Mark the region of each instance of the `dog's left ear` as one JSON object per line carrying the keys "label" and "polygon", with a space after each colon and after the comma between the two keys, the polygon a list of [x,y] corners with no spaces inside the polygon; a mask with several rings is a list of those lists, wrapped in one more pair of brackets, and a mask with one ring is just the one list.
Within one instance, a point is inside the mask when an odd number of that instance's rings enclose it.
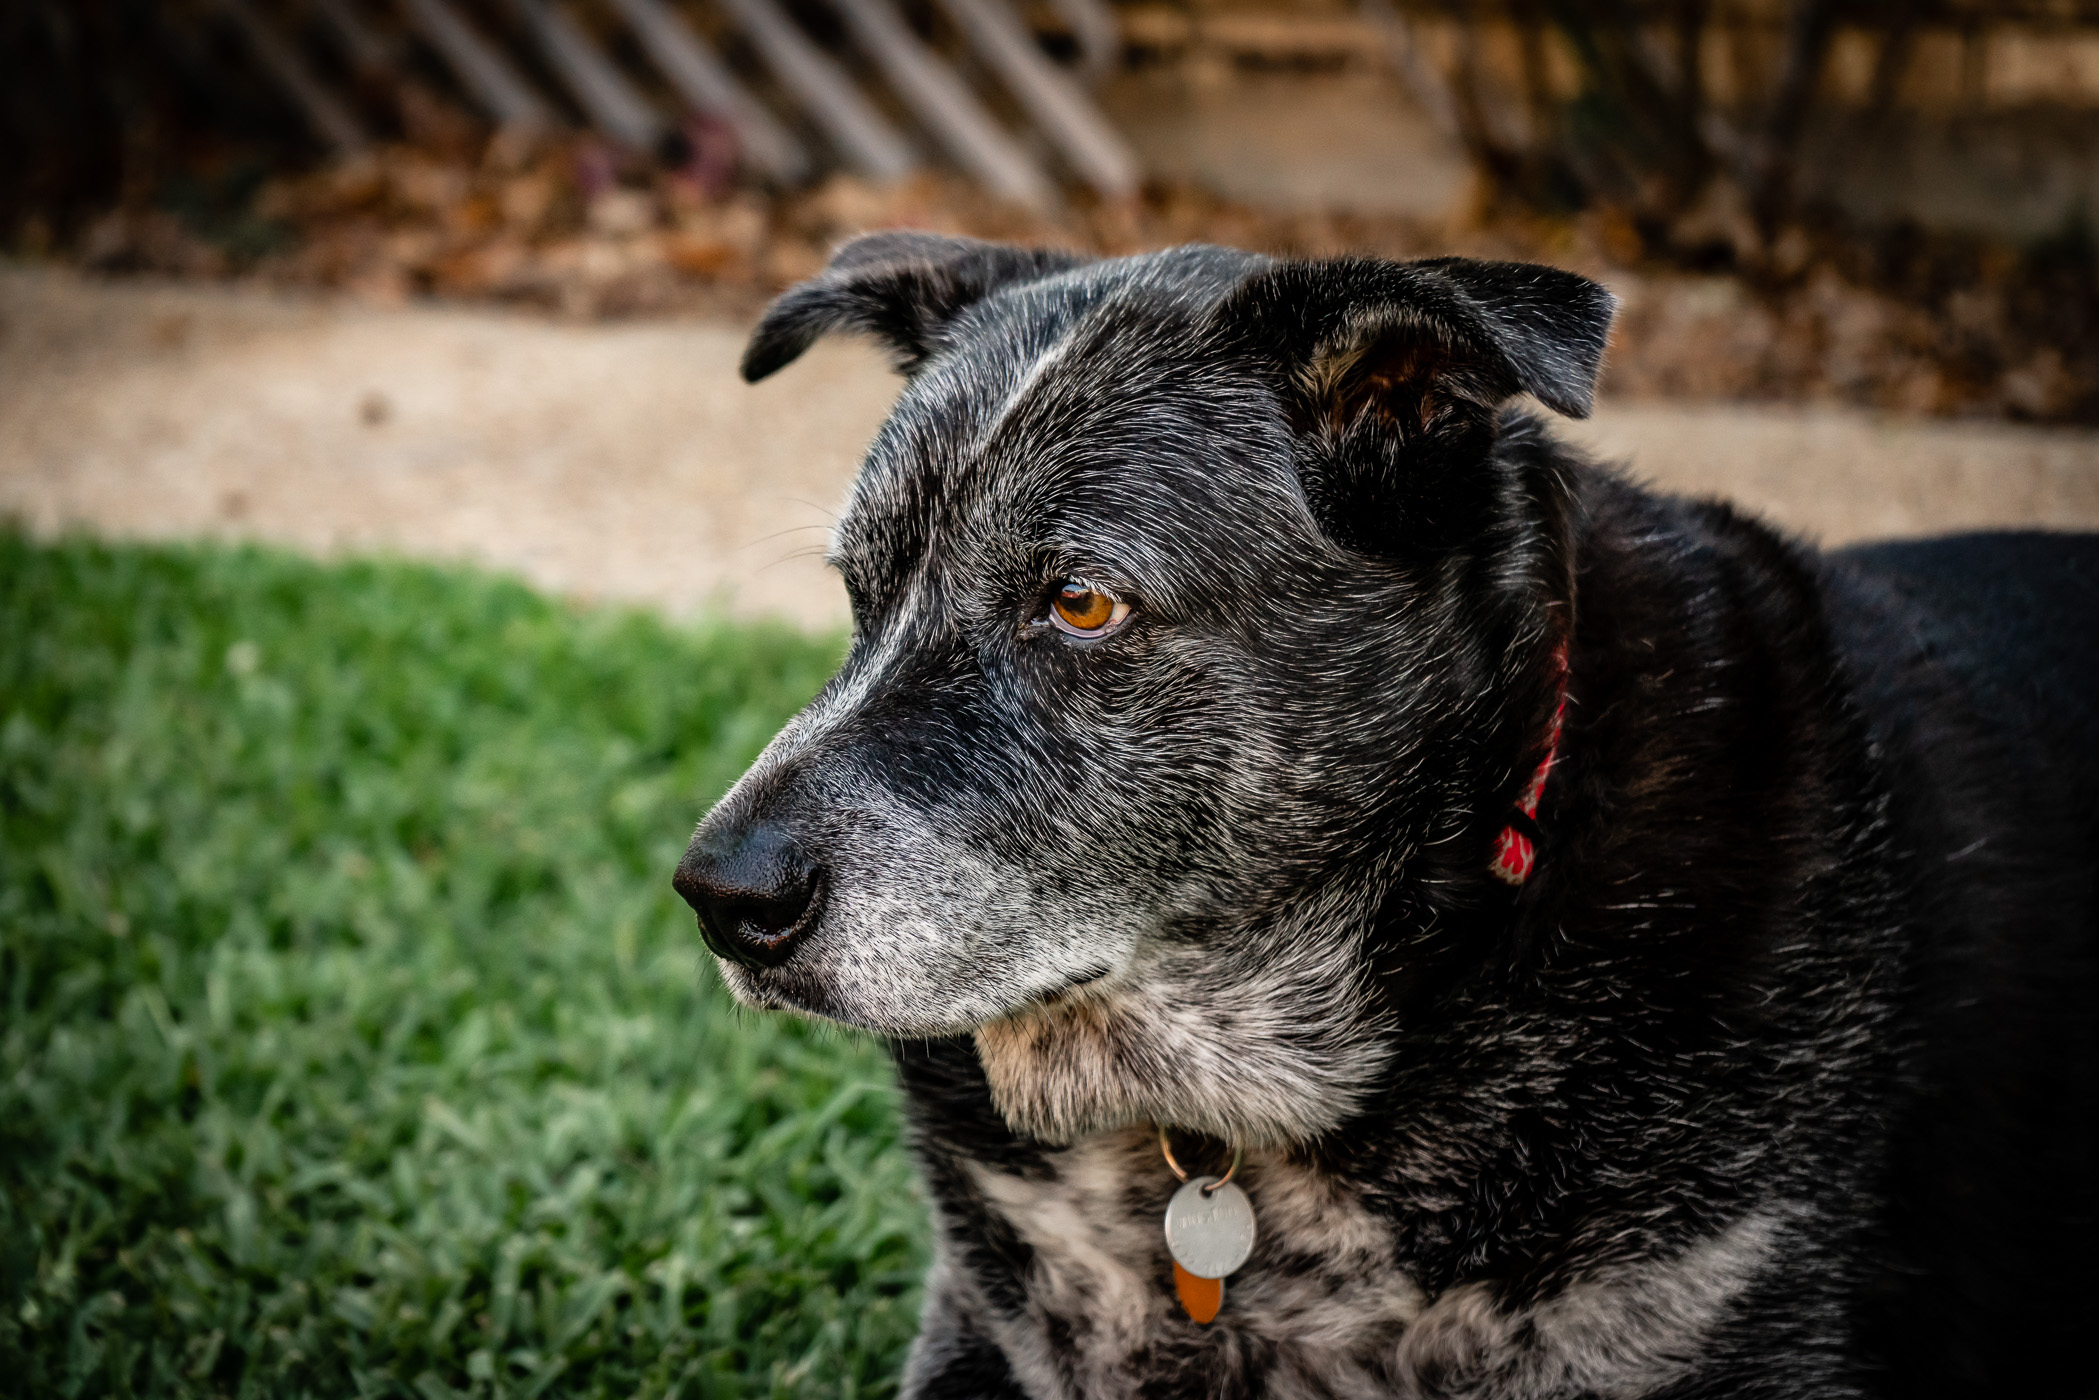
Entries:
{"label": "dog's left ear", "polygon": [[1000,287],[1052,275],[1086,261],[1078,255],[915,231],[886,231],[859,236],[843,245],[821,274],[786,291],[768,307],[745,350],[740,371],[747,382],[757,382],[796,359],[823,333],[843,330],[870,333],[886,344],[901,373],[914,374],[940,347],[943,331],[962,311]]}
{"label": "dog's left ear", "polygon": [[1301,471],[1310,504],[1331,536],[1347,544],[1377,553],[1435,551],[1457,543],[1479,524],[1497,488],[1483,464],[1493,450],[1500,407],[1521,392],[1570,417],[1588,416],[1616,301],[1604,287],[1573,273],[1536,265],[1443,258],[1407,263],[1354,259],[1278,264],[1246,280],[1219,308],[1216,323],[1274,370],[1302,444]]}

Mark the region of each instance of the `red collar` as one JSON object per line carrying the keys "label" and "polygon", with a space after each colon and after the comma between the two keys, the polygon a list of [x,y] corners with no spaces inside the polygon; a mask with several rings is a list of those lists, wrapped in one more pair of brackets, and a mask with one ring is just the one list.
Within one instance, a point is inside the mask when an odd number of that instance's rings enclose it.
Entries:
{"label": "red collar", "polygon": [[1555,648],[1560,680],[1558,701],[1549,726],[1547,748],[1530,781],[1516,805],[1521,817],[1503,827],[1497,837],[1489,871],[1497,879],[1512,887],[1520,887],[1527,881],[1536,866],[1538,829],[1534,820],[1551,769],[1557,757],[1566,705],[1568,660],[1565,641]]}

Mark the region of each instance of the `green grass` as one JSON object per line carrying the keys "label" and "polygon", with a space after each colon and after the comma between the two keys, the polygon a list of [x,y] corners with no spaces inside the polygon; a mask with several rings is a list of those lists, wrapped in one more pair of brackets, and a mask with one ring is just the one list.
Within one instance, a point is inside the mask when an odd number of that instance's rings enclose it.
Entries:
{"label": "green grass", "polygon": [[880,1395],[891,1391],[913,1323],[927,1240],[880,1047],[730,1006],[667,879],[693,822],[833,665],[837,647],[781,629],[673,626],[635,612],[573,610],[475,573],[369,562],[326,567],[256,550],[39,545],[0,531],[0,1378],[8,1395]]}

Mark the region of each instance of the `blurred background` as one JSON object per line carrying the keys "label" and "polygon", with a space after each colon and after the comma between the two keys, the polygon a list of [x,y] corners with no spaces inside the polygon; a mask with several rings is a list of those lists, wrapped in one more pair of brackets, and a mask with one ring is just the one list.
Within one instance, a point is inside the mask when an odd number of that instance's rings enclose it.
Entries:
{"label": "blurred background", "polygon": [[1117,253],[1199,238],[1292,253],[1475,254],[1553,260],[1606,280],[1623,298],[1600,419],[1577,436],[1667,486],[1728,494],[1822,540],[1960,526],[2099,521],[2090,430],[2099,417],[2099,7],[2077,0],[1672,0],[1479,5],[1360,0],[298,0],[16,0],[0,40],[8,161],[0,165],[0,230],[14,257],[1,294],[0,507],[41,526],[250,534],[311,546],[380,545],[499,563],[566,592],[837,621],[843,599],[808,557],[894,384],[868,353],[837,351],[755,392],[733,381],[734,340],[769,294],[815,271],[841,238],[905,224]]}
{"label": "blurred background", "polygon": [[693,823],[836,662],[845,597],[821,563],[826,527],[899,382],[866,344],[831,342],[755,388],[734,367],[757,309],[857,231],[905,225],[1118,253],[1200,239],[1287,253],[1515,256],[1579,268],[1622,297],[1598,414],[1559,431],[1664,488],[1731,497],[1812,541],[1983,527],[2099,528],[2099,9],[2087,0],[1180,0],[8,0],[0,5],[0,1187],[0,1376],[20,1395],[886,1395],[895,1389],[929,1246],[880,1045],[729,1009],[667,879]]}

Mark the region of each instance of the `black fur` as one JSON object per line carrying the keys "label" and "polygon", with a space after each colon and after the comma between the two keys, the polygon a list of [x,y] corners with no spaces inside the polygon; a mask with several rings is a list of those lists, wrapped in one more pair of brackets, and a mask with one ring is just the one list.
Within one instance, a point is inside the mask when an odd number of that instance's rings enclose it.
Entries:
{"label": "black fur", "polygon": [[[2067,1396],[2092,1394],[2099,982],[2099,538],[1981,535],[1818,554],[1723,506],[1658,498],[1574,457],[1509,398],[1586,413],[1611,311],[1608,294],[1570,273],[1493,263],[1280,263],[1211,248],[1100,263],[924,235],[876,235],[774,305],[744,362],[757,379],[834,327],[877,334],[913,378],[856,487],[834,550],[855,599],[856,642],[838,678],[704,823],[680,869],[739,996],[888,1033],[943,1240],[906,1395]],[[1208,1329],[1178,1314],[1157,1222],[1175,1182],[1155,1150],[1155,1123],[1206,1166],[1238,1141],[1263,1235]],[[1491,846],[1544,751],[1565,649],[1566,728],[1540,810],[1538,871],[1516,891],[1487,874]],[[1045,596],[1071,577],[1130,601],[1128,620],[1096,640],[1048,627]],[[734,874],[791,845],[796,895],[747,957],[720,909],[774,909],[781,877]]]}
{"label": "black fur", "polygon": [[801,355],[822,333],[851,329],[876,336],[888,345],[901,372],[912,373],[939,348],[946,323],[995,288],[1074,265],[1072,255],[904,231],[863,236],[843,249],[821,275],[789,291],[770,306],[747,346],[740,369],[747,382],[761,380]]}

